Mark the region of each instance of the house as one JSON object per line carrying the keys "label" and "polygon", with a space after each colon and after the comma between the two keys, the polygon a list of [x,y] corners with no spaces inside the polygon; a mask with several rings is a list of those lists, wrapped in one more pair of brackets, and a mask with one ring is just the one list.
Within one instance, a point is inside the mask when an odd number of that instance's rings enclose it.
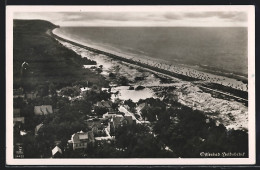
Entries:
{"label": "house", "polygon": [[135,121],[132,116],[124,116],[124,119],[125,123],[131,125],[136,123],[136,119]]}
{"label": "house", "polygon": [[44,115],[48,114],[53,113],[52,106],[50,105],[44,105],[40,106],[35,106],[34,109],[34,114],[37,115]]}
{"label": "house", "polygon": [[136,124],[136,120],[131,116],[116,115],[112,117],[108,124],[108,125],[107,129],[109,133],[112,132],[122,125],[125,124],[130,124],[128,125]]}
{"label": "house", "polygon": [[104,91],[109,92],[110,90],[110,88],[101,88],[101,91]]}
{"label": "house", "polygon": [[96,127],[100,128],[102,127],[101,120],[102,119],[95,118],[93,119],[88,119],[87,122],[87,126],[89,127],[98,126]]}
{"label": "house", "polygon": [[80,88],[81,92],[82,95],[86,95],[87,92],[91,90],[91,88],[87,87],[82,87],[84,88]]}
{"label": "house", "polygon": [[109,112],[113,112],[114,110],[113,111],[112,104],[114,104],[110,101],[106,101],[102,100],[101,102],[97,102],[96,106],[101,107],[107,108],[109,111]]}
{"label": "house", "polygon": [[97,134],[102,127],[101,120],[102,119],[95,118],[93,119],[88,119],[87,122],[87,126],[92,129],[93,133],[96,134]]}
{"label": "house", "polygon": [[13,111],[13,117],[15,118],[16,117],[20,117],[20,109],[16,108],[14,108]]}
{"label": "house", "polygon": [[15,127],[17,125],[19,129],[21,128],[22,124],[26,123],[25,122],[25,118],[23,117],[17,117],[13,118],[13,127]]}
{"label": "house", "polygon": [[110,119],[115,116],[117,115],[113,112],[108,112],[104,114],[103,115],[102,117],[106,119]]}
{"label": "house", "polygon": [[15,117],[14,119],[13,117],[13,122],[14,124],[19,123],[24,124],[25,122],[24,117]]}
{"label": "house", "polygon": [[20,130],[20,136],[23,136],[27,134],[28,133],[24,130]]}
{"label": "house", "polygon": [[114,128],[118,128],[121,124],[122,125],[124,118],[122,115],[118,115],[114,116],[111,120],[111,122]]}
{"label": "house", "polygon": [[52,157],[55,158],[60,158],[62,155],[62,151],[57,145],[56,147],[52,149]]}
{"label": "house", "polygon": [[35,127],[35,135],[38,135],[38,132],[40,129],[44,124],[42,123],[38,125]]}
{"label": "house", "polygon": [[109,134],[114,135],[115,130],[120,126],[123,124],[124,117],[121,115],[115,115],[117,116],[113,116],[108,123],[107,132],[108,130]]}
{"label": "house", "polygon": [[97,102],[96,106],[101,107],[111,108],[112,106],[112,102],[111,101],[107,101],[101,100],[103,101]]}
{"label": "house", "polygon": [[18,97],[23,98],[25,97],[23,88],[18,88],[20,89],[13,89],[13,98],[20,98]]}
{"label": "house", "polygon": [[14,150],[15,150],[14,157],[15,158],[24,158],[24,154],[23,143],[16,143]]}
{"label": "house", "polygon": [[36,92],[29,92],[31,93],[26,93],[25,95],[26,99],[31,99],[32,100],[37,98],[37,94],[39,93]]}
{"label": "house", "polygon": [[79,89],[82,91],[80,92],[89,91],[92,89],[88,87],[83,87]]}
{"label": "house", "polygon": [[79,131],[81,132],[74,133],[71,138],[71,140],[67,141],[72,144],[73,148],[73,150],[80,149],[86,149],[88,144],[89,143],[94,142],[94,136],[92,131],[87,132]]}

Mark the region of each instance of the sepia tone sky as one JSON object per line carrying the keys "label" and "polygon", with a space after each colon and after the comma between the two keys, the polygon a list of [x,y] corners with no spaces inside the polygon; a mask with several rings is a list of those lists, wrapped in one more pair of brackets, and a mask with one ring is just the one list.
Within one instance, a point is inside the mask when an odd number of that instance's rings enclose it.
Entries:
{"label": "sepia tone sky", "polygon": [[247,27],[247,12],[231,11],[225,11],[191,12],[193,11],[188,12],[180,11],[176,12],[168,11],[163,12],[18,12],[14,14],[14,19],[42,19],[50,21],[55,24],[62,26],[169,26],[192,27]]}

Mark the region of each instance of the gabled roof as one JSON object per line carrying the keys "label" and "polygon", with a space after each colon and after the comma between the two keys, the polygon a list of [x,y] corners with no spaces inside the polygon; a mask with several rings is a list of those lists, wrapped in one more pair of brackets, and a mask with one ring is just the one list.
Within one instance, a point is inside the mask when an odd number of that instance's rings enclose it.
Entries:
{"label": "gabled roof", "polygon": [[57,146],[56,147],[52,149],[52,155],[54,155],[58,153],[62,154],[62,150]]}
{"label": "gabled roof", "polygon": [[75,143],[79,143],[83,140],[87,140],[88,138],[88,133],[81,131],[80,132],[74,133],[71,138],[72,142]]}
{"label": "gabled roof", "polygon": [[88,139],[88,134],[86,133],[82,134],[79,134],[78,138],[79,136],[79,140],[84,140]]}
{"label": "gabled roof", "polygon": [[15,117],[14,119],[13,117],[13,122],[20,122],[24,123],[24,117]]}
{"label": "gabled roof", "polygon": [[34,109],[34,113],[37,115],[45,115],[51,113],[53,113],[52,106],[50,105],[44,105],[40,106],[35,106]]}
{"label": "gabled roof", "polygon": [[100,102],[97,102],[97,106],[102,107],[111,108],[112,106],[112,102],[110,101],[104,101],[104,100]]}
{"label": "gabled roof", "polygon": [[76,143],[85,142],[87,140],[92,141],[94,140],[94,136],[92,131],[87,132],[79,131],[81,132],[74,133],[71,138],[72,143]]}

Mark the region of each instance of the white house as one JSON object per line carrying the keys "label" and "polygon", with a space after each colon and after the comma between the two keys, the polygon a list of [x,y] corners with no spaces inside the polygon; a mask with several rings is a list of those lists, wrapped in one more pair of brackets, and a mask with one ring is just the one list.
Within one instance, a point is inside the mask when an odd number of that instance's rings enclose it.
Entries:
{"label": "white house", "polygon": [[81,132],[74,133],[71,138],[72,139],[67,142],[72,143],[73,147],[73,150],[80,149],[86,149],[88,144],[88,143],[93,142],[94,142],[94,136],[92,131],[87,132],[79,131]]}

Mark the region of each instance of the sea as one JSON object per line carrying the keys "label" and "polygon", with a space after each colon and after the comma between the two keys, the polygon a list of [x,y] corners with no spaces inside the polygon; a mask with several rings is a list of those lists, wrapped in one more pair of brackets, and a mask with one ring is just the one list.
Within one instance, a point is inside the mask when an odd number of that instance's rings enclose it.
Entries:
{"label": "sea", "polygon": [[206,71],[213,71],[231,74],[247,78],[248,70],[248,31],[246,27],[62,27],[54,30],[53,32],[57,35],[82,44],[85,45],[104,49],[108,51],[112,51],[127,55],[141,58],[156,59],[169,64],[177,64]]}

